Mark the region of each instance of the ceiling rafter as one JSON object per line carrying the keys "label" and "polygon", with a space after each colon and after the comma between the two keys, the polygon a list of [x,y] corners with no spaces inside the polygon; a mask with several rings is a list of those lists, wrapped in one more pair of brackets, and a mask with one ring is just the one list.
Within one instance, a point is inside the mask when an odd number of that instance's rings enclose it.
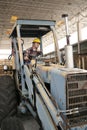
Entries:
{"label": "ceiling rafter", "polygon": [[[6,5],[5,4],[9,6],[9,3],[11,8],[13,7],[17,7],[15,8],[21,7],[32,8],[32,9],[36,7],[37,7],[38,10],[38,8],[43,9],[44,7],[44,11],[46,8],[46,10],[55,8],[55,10],[61,10],[62,6],[64,9],[64,5],[66,8],[72,8],[70,7],[75,8],[78,7],[77,6],[76,4],[76,7],[75,6],[74,4],[74,6],[70,5],[67,4],[67,2],[63,3],[60,2],[60,6],[58,6],[58,1],[57,3],[51,2],[53,3],[49,2],[46,2],[46,3],[39,1],[41,2],[35,2],[35,3],[31,1],[28,2],[30,3],[25,3],[25,1],[21,1],[21,3],[16,1],[15,2],[9,1],[11,2],[7,2],[3,1],[5,2],[1,1],[0,0],[0,4]],[[80,6],[79,1],[78,3],[79,5],[77,5]]]}
{"label": "ceiling rafter", "polygon": [[[69,15],[69,19],[70,21],[73,17],[77,17],[76,15],[82,11],[86,6],[87,5],[87,1],[85,0],[66,0],[68,1],[64,0],[59,1],[61,0],[7,0],[3,1],[5,0],[0,0],[0,36],[3,35],[2,37],[6,35],[5,33],[7,29],[11,29],[13,25],[13,23],[10,23],[10,20],[12,16],[17,16],[19,20],[20,19],[39,19],[43,20],[41,19],[48,20],[55,20],[57,22],[62,20],[61,14],[62,15],[63,13],[67,13]],[[75,20],[73,20],[69,26],[71,26],[71,30],[73,31],[75,27],[74,27],[73,23],[74,25]],[[64,33],[64,29],[62,26],[62,29],[58,28],[59,29],[58,34],[60,30],[61,31]],[[85,24],[83,24],[85,27],[86,21]],[[81,14],[84,15],[84,14],[85,13]]]}

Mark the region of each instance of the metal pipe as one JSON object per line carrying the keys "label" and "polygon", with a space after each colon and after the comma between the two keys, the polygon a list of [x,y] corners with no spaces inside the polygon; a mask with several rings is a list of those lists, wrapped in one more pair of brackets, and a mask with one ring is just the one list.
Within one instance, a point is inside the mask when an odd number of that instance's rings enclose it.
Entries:
{"label": "metal pipe", "polygon": [[12,40],[14,45],[12,46],[14,46],[15,56],[15,66],[17,71],[19,71],[19,67],[20,69],[19,64],[19,56],[17,46],[17,42],[16,38],[13,38]]}
{"label": "metal pipe", "polygon": [[81,31],[81,24],[79,20],[78,19],[77,25],[77,29],[78,41],[78,54],[80,54],[80,41],[82,40]]}
{"label": "metal pipe", "polygon": [[70,41],[69,36],[70,38],[69,31],[68,27],[69,29],[68,24],[68,14],[63,14],[62,17],[65,18],[65,25],[66,35],[67,45],[71,44],[70,43]]}
{"label": "metal pipe", "polygon": [[68,29],[68,14],[63,14],[62,17],[65,18],[65,25],[66,35],[67,45],[65,47],[65,51],[66,63],[66,67],[69,68],[73,68],[74,67],[73,56],[73,49],[71,45],[70,44],[70,37]]}
{"label": "metal pipe", "polygon": [[51,26],[51,28],[53,32],[54,39],[55,49],[55,53],[56,61],[57,63],[59,60],[60,65],[62,61],[61,60],[60,52],[58,44],[57,34],[55,30],[54,26]]}
{"label": "metal pipe", "polygon": [[54,105],[44,90],[44,89],[41,85],[41,84],[36,77],[33,77],[33,79],[35,83],[39,93],[40,93],[41,96],[49,111],[56,125],[58,125],[59,121],[62,121],[62,119],[59,115],[58,117],[58,113],[56,112],[58,112]]}
{"label": "metal pipe", "polygon": [[22,94],[26,94],[27,93],[27,89],[26,91],[25,87],[24,74],[24,70],[23,65],[24,65],[23,58],[23,52],[22,48],[21,39],[20,29],[21,25],[17,25],[17,29],[16,27],[17,31],[17,35],[18,41],[19,50],[20,64],[21,76],[22,90]]}
{"label": "metal pipe", "polygon": [[81,24],[79,20],[79,17],[78,19],[77,25],[77,29],[78,41],[78,54],[79,60],[78,58],[79,62],[79,68],[81,68],[81,59],[80,52],[81,54],[80,45],[80,41],[82,40],[81,31]]}

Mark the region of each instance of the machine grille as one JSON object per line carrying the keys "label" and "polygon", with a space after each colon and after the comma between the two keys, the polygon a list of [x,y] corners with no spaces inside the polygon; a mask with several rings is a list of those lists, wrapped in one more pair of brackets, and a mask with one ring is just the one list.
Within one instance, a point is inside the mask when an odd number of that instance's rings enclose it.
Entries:
{"label": "machine grille", "polygon": [[87,80],[87,74],[82,74],[84,75],[80,74],[78,75],[74,74],[76,75],[68,75],[67,80],[70,81],[80,81]]}
{"label": "machine grille", "polygon": [[78,125],[82,124],[80,125],[87,123],[87,75],[86,73],[84,74],[78,74],[72,75],[68,75],[67,80],[67,90],[66,88],[67,92],[66,94],[67,104],[67,109],[79,108],[78,109],[79,112],[78,113],[74,113],[74,114],[68,116],[68,118],[72,127],[74,124],[74,126],[80,124]]}

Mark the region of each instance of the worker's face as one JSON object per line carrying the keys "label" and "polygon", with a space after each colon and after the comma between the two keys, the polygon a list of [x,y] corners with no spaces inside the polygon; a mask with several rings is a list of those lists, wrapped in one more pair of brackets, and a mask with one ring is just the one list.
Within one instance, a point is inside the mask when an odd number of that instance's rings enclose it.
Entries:
{"label": "worker's face", "polygon": [[37,50],[40,44],[36,42],[32,44],[34,45],[32,46],[34,46]]}

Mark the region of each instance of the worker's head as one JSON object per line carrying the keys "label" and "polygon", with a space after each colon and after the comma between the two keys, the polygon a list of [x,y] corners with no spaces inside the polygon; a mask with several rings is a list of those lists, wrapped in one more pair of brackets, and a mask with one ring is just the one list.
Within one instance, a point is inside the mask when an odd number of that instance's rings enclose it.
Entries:
{"label": "worker's head", "polygon": [[33,41],[33,47],[35,47],[35,49],[39,49],[38,48],[40,44],[40,39],[39,38],[35,38]]}

